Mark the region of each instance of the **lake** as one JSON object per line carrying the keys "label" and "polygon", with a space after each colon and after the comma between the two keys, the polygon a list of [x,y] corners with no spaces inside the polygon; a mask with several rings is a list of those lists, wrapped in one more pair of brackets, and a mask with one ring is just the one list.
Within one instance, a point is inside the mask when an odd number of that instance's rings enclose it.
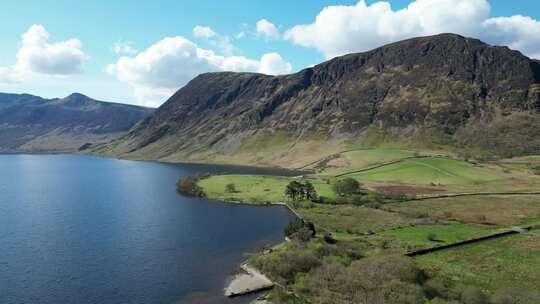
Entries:
{"label": "lake", "polygon": [[231,166],[187,165],[121,160],[75,155],[0,155],[0,304],[121,304],[183,303],[236,304],[248,302],[249,298],[225,299],[222,291],[228,278],[246,258],[243,253],[256,251],[269,244],[275,244],[283,240],[283,228],[293,216],[284,206],[265,207],[234,205],[181,196],[175,190],[175,183],[183,175],[201,172],[220,172],[266,174],[289,174],[285,171]]}

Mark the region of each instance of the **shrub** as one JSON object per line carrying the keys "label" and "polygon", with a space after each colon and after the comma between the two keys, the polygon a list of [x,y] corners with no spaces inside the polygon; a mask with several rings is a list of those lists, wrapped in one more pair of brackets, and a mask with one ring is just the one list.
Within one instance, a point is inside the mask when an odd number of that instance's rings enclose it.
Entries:
{"label": "shrub", "polygon": [[324,241],[329,244],[333,244],[337,243],[337,240],[333,237],[331,233],[327,232],[324,235]]}
{"label": "shrub", "polygon": [[437,276],[430,279],[425,282],[423,286],[426,293],[428,297],[437,297],[447,299],[458,299],[460,296],[455,290],[453,281],[443,277]]}
{"label": "shrub", "polygon": [[287,236],[288,237],[297,232],[301,229],[304,228],[304,221],[301,219],[296,217],[290,221],[289,222],[285,228],[284,231],[285,236]]}
{"label": "shrub", "polygon": [[436,234],[432,232],[430,232],[429,234],[428,232],[427,239],[430,241],[438,241]]}
{"label": "shrub", "polygon": [[226,185],[226,192],[231,193],[235,193],[236,191],[236,187],[234,183],[230,183]]}
{"label": "shrub", "polygon": [[468,286],[463,292],[461,296],[462,302],[465,304],[487,304],[489,301],[487,296],[478,288],[473,286]]}
{"label": "shrub", "polygon": [[540,292],[538,291],[524,289],[514,288],[505,288],[495,292],[491,299],[492,304],[527,304],[540,303]]}
{"label": "shrub", "polygon": [[353,272],[358,274],[358,279],[364,281],[368,289],[383,285],[384,283],[394,279],[405,282],[414,283],[419,283],[422,277],[420,271],[415,264],[413,259],[402,256],[395,256],[391,256],[373,257],[365,258],[355,262],[351,266]]}
{"label": "shrub", "polygon": [[307,226],[304,226],[292,234],[290,236],[291,239],[302,242],[308,242],[314,235],[313,231],[308,228]]}
{"label": "shrub", "polygon": [[298,248],[290,248],[286,251],[266,256],[261,256],[253,260],[255,266],[265,273],[269,274],[272,278],[276,279],[280,282],[286,284],[293,283],[296,277],[300,273],[306,273],[312,269],[320,266],[321,262],[314,254]]}
{"label": "shrub", "polygon": [[435,298],[426,303],[429,304],[460,304],[459,302],[452,300],[445,299],[439,298]]}
{"label": "shrub", "polygon": [[357,193],[360,189],[360,183],[356,180],[352,178],[347,178],[336,181],[332,186],[332,187],[335,193],[341,196],[345,196],[350,195]]}
{"label": "shrub", "polygon": [[205,194],[202,188],[197,185],[198,180],[200,179],[199,177],[191,176],[188,175],[183,177],[177,182],[176,187],[178,192],[187,196],[200,197],[205,197]]}
{"label": "shrub", "polygon": [[535,166],[531,166],[531,171],[534,173],[532,174],[539,175],[540,175],[540,165],[533,165]]}
{"label": "shrub", "polygon": [[418,270],[410,259],[397,256],[384,256],[373,258],[367,258],[356,261],[347,267],[338,263],[326,262],[319,267],[309,272],[305,279],[305,295],[309,296],[310,303],[336,303],[340,304],[353,303],[388,303],[413,304],[425,302],[424,294],[420,286],[416,283]]}
{"label": "shrub", "polygon": [[404,282],[397,280],[392,280],[382,285],[382,298],[384,299],[384,303],[409,304],[418,304],[425,303],[425,297],[424,293],[422,289],[419,285],[412,283]]}
{"label": "shrub", "polygon": [[398,193],[390,192],[383,192],[379,191],[374,193],[374,200],[382,204],[386,203],[397,202],[404,202],[414,198],[414,196],[406,194],[407,193],[402,193],[396,192]]}

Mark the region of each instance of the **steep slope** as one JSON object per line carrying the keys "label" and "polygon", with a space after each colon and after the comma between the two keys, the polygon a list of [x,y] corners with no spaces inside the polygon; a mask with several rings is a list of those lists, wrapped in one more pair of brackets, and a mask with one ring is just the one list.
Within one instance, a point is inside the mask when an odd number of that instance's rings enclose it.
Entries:
{"label": "steep slope", "polygon": [[152,112],[152,109],[122,104],[110,103],[94,100],[81,94],[76,93],[61,99],[44,99],[40,97],[27,94],[10,94],[0,93],[0,152],[59,152],[76,151],[83,145],[89,146],[93,144],[107,142],[123,134],[139,121]]}
{"label": "steep slope", "polygon": [[346,148],[348,143],[372,144],[387,141],[426,145],[476,146],[500,154],[522,154],[540,152],[540,64],[506,47],[490,46],[478,40],[451,34],[444,34],[398,42],[364,53],[345,55],[294,74],[276,77],[249,73],[211,73],[198,76],[175,94],[153,114],[136,126],[126,135],[99,150],[100,153],[125,157],[162,159],[177,161],[198,161],[231,162],[251,164],[276,164],[288,166],[307,162],[327,153]]}

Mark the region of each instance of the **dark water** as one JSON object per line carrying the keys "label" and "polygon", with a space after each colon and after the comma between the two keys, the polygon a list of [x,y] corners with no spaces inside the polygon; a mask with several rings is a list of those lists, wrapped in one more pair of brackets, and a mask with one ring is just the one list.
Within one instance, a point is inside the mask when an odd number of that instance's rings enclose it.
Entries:
{"label": "dark water", "polygon": [[283,228],[292,216],[284,207],[253,207],[219,203],[183,197],[175,192],[175,183],[180,176],[197,172],[224,171],[269,174],[282,172],[249,168],[165,164],[153,162],[140,162],[67,155],[0,155],[0,303],[62,304],[175,303],[245,303],[247,299],[224,300],[222,293],[225,281],[245,258],[243,253],[259,249],[264,245],[281,241]]}

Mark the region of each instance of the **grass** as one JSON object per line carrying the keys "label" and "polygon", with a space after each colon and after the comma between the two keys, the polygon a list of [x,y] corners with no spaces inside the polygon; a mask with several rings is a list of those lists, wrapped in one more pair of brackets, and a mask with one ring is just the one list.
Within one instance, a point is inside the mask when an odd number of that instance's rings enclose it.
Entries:
{"label": "grass", "polygon": [[492,292],[498,289],[512,287],[531,290],[540,290],[540,282],[539,278],[540,268],[540,237],[537,230],[532,233],[513,235],[434,253],[417,257],[418,264],[429,272],[446,277],[459,284],[477,286]]}
{"label": "grass", "polygon": [[329,205],[313,204],[309,206],[295,209],[298,212],[309,221],[314,222],[316,226],[322,227],[327,230],[334,233],[338,233],[338,236],[344,239],[352,238],[370,231],[374,232],[386,229],[406,226],[410,224],[410,218],[404,215],[371,208],[346,205]]}
{"label": "grass", "polygon": [[455,223],[449,224],[419,225],[384,231],[378,234],[377,238],[389,240],[396,246],[407,252],[422,249],[436,247],[453,243],[472,239],[492,234],[496,232],[493,228],[485,226]]}
{"label": "grass", "polygon": [[463,161],[444,158],[427,157],[429,158],[412,159],[367,171],[348,175],[359,180],[393,183],[424,185],[432,185],[475,184],[489,182],[503,179],[505,177],[498,172]]}
{"label": "grass", "polygon": [[478,196],[435,199],[386,205],[385,207],[392,211],[407,214],[411,216],[426,216],[431,218],[449,220],[455,220],[466,223],[470,223],[500,225],[518,225],[531,218],[540,217],[540,196],[534,196]]}
{"label": "grass", "polygon": [[[291,181],[300,178],[272,176],[244,175],[216,175],[198,182],[210,199],[241,201],[251,203],[286,202],[308,221],[313,222],[318,231],[330,231],[339,244],[350,244],[368,246],[362,250],[368,255],[405,252],[449,244],[488,235],[513,226],[540,224],[540,196],[475,196],[434,199],[387,204],[378,209],[363,206],[319,204],[308,202],[289,202],[284,195],[285,186]],[[534,290],[540,290],[540,232],[536,230],[531,233],[515,235],[481,242],[417,257],[418,264],[432,277],[442,277],[453,282],[455,291],[468,286],[477,286],[491,293],[505,287],[516,287]],[[532,176],[528,169],[528,163],[536,161],[537,157],[478,165],[464,161],[439,157],[413,158],[364,172],[349,174],[372,189],[382,186],[420,187],[437,185],[434,189],[455,193],[462,192],[537,191],[540,185],[540,177]],[[413,156],[414,152],[398,149],[380,148],[347,152],[327,163],[327,168],[322,174],[305,177],[313,183],[319,195],[336,199],[330,183],[336,179],[327,176],[354,168],[364,168],[373,165]],[[417,218],[448,220],[449,224],[412,225]],[[306,246],[305,251],[315,251],[315,244],[322,245],[322,234]],[[226,192],[226,184],[235,184],[236,192]],[[274,252],[290,250],[286,244]],[[277,137],[273,145],[280,143]],[[332,257],[338,260],[344,257]]]}
{"label": "grass", "polygon": [[[249,175],[216,175],[200,181],[199,184],[210,199],[215,199],[241,201],[241,202],[262,204],[267,203],[284,202],[288,201],[284,193],[286,187],[290,181],[294,180],[294,178],[288,177],[271,176]],[[325,197],[334,198],[335,195],[331,188],[331,186],[321,179],[309,178],[310,182],[314,185],[318,194]],[[236,191],[231,193],[226,191],[226,185],[231,183],[235,185]]]}
{"label": "grass", "polygon": [[339,157],[333,159],[326,164],[326,169],[322,172],[325,174],[335,175],[346,172],[366,168],[375,165],[393,161],[409,157],[413,157],[416,153],[414,151],[385,148],[376,148],[374,149],[362,149],[341,153]]}

